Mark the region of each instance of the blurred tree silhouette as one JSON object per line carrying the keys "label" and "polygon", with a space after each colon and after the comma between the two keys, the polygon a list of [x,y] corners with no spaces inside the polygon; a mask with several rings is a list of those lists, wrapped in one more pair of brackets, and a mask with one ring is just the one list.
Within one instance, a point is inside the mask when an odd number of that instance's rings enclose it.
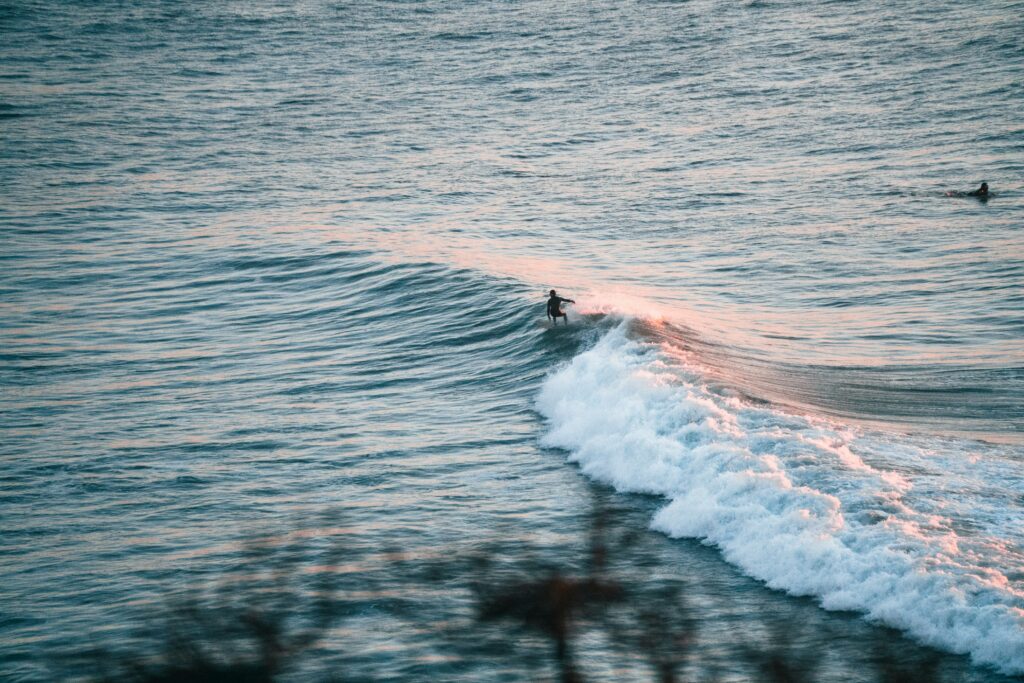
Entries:
{"label": "blurred tree silhouette", "polygon": [[[275,681],[295,674],[304,658],[316,658],[319,643],[332,652],[356,648],[332,629],[338,624],[366,623],[365,595],[381,596],[374,607],[421,633],[425,622],[434,623],[434,637],[457,673],[460,663],[476,662],[480,669],[504,664],[505,679],[553,679],[568,683],[602,679],[601,674],[587,669],[580,648],[618,658],[627,671],[649,671],[649,680],[667,683],[683,680],[716,681],[723,677],[714,663],[702,662],[697,640],[700,614],[689,604],[687,585],[680,579],[649,574],[645,580],[625,580],[624,566],[657,567],[640,543],[647,533],[612,524],[605,505],[597,501],[588,534],[577,557],[552,561],[543,547],[508,535],[459,553],[458,548],[426,560],[394,550],[376,553],[380,563],[356,572],[337,570],[343,559],[352,564],[354,554],[338,536],[314,531],[331,527],[332,518],[291,532],[255,538],[244,546],[233,568],[211,584],[191,586],[182,594],[168,598],[166,609],[148,628],[135,649],[122,652],[96,651],[83,654],[93,668],[93,680],[150,683],[178,681]],[[764,634],[735,633],[736,666],[747,672],[745,680],[785,683],[807,683],[818,680],[826,653],[807,645],[801,625],[767,618]],[[870,660],[875,670],[862,672],[863,679],[886,683],[941,682],[938,653],[909,660],[881,641]],[[413,604],[394,596],[396,586],[423,586],[471,609],[452,607],[443,613],[425,614]],[[323,678],[336,681],[373,679],[331,667]],[[736,680],[736,667],[725,678]]]}

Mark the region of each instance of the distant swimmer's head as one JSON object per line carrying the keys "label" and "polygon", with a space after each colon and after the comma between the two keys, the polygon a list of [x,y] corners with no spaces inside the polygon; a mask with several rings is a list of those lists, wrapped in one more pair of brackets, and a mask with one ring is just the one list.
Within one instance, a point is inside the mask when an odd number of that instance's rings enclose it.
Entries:
{"label": "distant swimmer's head", "polygon": [[987,182],[982,182],[978,189],[967,193],[968,196],[981,197],[989,197],[989,190]]}
{"label": "distant swimmer's head", "polygon": [[553,289],[551,289],[549,295],[552,297],[556,296],[556,291]]}

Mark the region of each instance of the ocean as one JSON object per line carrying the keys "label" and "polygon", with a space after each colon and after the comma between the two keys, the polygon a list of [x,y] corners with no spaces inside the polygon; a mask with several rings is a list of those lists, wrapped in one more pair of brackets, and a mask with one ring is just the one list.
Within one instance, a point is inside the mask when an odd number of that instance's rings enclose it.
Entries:
{"label": "ocean", "polygon": [[[238,571],[239,550],[253,534],[285,527],[318,539],[342,538],[361,562],[306,567],[356,578],[399,548],[413,564],[514,536],[571,563],[600,504],[650,548],[644,563],[622,563],[623,580],[685,579],[697,615],[701,661],[727,680],[744,680],[723,634],[760,632],[766,619],[804,625],[803,642],[828,660],[815,680],[856,680],[876,643],[932,660],[945,681],[1010,681],[1024,670],[1024,3],[811,1],[361,2],[92,3],[22,0],[0,6],[0,679],[33,682],[88,675],[73,654],[131,643],[139,620],[197,582]],[[386,588],[416,606],[410,617],[389,613],[379,589],[351,599],[356,627],[327,632],[296,681],[347,670],[358,680],[522,680],[506,661],[455,659],[432,634],[442,609],[470,609],[464,598],[424,589],[413,571]],[[592,680],[648,680],[593,644],[583,660]],[[551,326],[543,313],[548,289],[570,299],[567,325]],[[984,180],[992,196],[966,196]]]}

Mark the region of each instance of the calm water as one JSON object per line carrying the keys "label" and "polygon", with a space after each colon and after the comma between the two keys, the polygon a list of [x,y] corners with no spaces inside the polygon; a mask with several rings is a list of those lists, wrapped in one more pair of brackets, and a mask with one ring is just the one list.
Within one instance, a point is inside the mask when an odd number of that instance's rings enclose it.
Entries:
{"label": "calm water", "polygon": [[[364,552],[466,547],[512,529],[557,551],[581,542],[594,489],[615,488],[620,523],[649,531],[661,575],[681,575],[702,585],[708,657],[720,656],[722,623],[747,628],[772,613],[808,623],[835,659],[826,676],[848,681],[870,643],[882,636],[909,652],[938,647],[949,680],[997,681],[1024,668],[1024,2],[614,3],[462,3],[221,3],[190,5],[20,2],[0,7],[0,529],[0,663],[10,681],[68,676],[56,653],[119,642],[136,614],[200,576],[229,572],[245,535],[305,515],[341,509],[349,542]],[[319,662],[396,679],[453,675],[428,641],[395,636],[367,598],[367,631],[324,642]],[[552,287],[577,300],[568,329],[549,329],[543,318],[543,294]],[[502,675],[496,663],[458,676],[492,681]],[[995,193],[986,201],[955,195],[983,182]]]}

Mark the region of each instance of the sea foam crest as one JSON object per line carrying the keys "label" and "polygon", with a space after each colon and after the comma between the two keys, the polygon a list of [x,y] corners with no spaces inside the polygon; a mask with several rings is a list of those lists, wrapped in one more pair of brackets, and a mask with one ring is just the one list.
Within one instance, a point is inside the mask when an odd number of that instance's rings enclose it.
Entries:
{"label": "sea foam crest", "polygon": [[826,609],[860,611],[927,644],[960,653],[1007,673],[1024,673],[1024,591],[1006,577],[1018,559],[1001,539],[957,533],[954,521],[934,512],[943,505],[915,505],[912,476],[878,466],[880,449],[909,447],[881,440],[875,442],[827,421],[753,405],[707,388],[696,371],[672,362],[657,345],[629,340],[626,321],[546,380],[538,399],[538,409],[551,423],[543,444],[567,450],[585,474],[624,491],[662,495],[670,501],[655,516],[651,526],[674,537],[699,538],[720,548],[727,560],[772,587],[797,595],[815,595]]}

